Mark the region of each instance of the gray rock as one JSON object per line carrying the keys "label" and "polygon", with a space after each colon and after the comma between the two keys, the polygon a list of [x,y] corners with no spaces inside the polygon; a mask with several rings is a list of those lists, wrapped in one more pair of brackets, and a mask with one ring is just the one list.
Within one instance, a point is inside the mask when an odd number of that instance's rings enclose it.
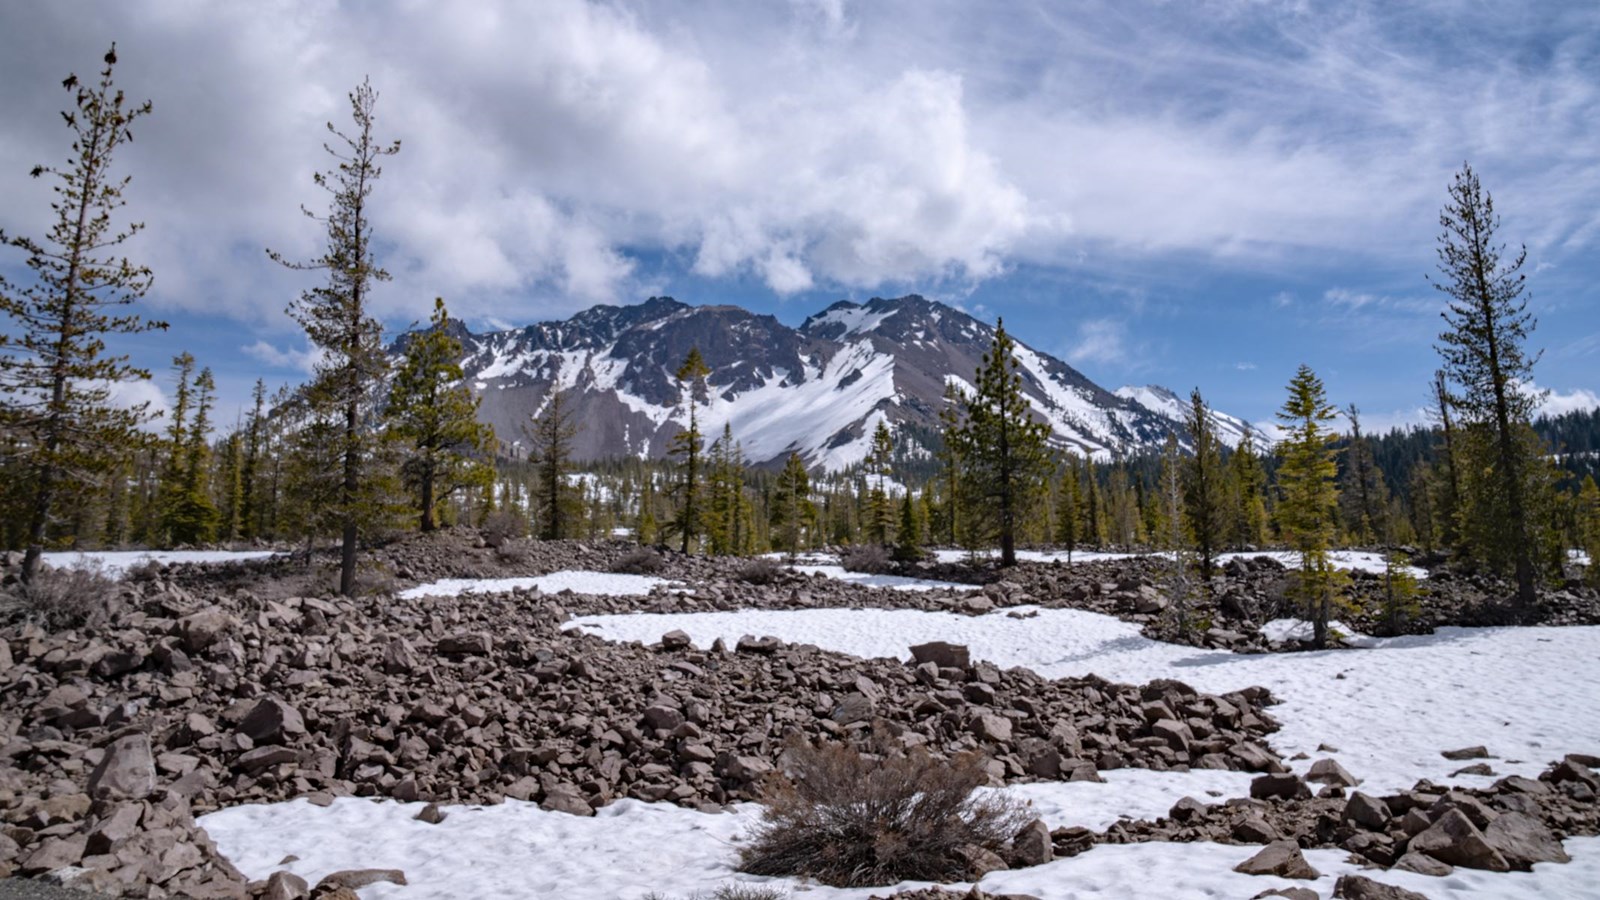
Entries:
{"label": "gray rock", "polygon": [[1335,884],[1333,897],[1343,900],[1430,900],[1426,895],[1376,881],[1360,875],[1346,875],[1340,877]]}
{"label": "gray rock", "polygon": [[260,900],[302,900],[309,896],[309,886],[305,879],[289,871],[278,871],[269,876]]}
{"label": "gray rock", "polygon": [[1567,863],[1571,859],[1555,835],[1542,821],[1517,812],[1503,812],[1484,831],[1484,839],[1516,870],[1527,871],[1536,863],[1545,862]]}
{"label": "gray rock", "polygon": [[931,663],[940,668],[951,668],[966,669],[970,667],[970,652],[966,646],[940,641],[911,646],[910,650],[917,664]]}
{"label": "gray rock", "polygon": [[481,633],[462,633],[444,637],[436,643],[436,652],[442,655],[487,655],[492,651],[493,641],[489,634]]}
{"label": "gray rock", "polygon": [[1442,751],[1441,755],[1446,759],[1456,761],[1474,759],[1492,758],[1486,748],[1481,745],[1446,751]]}
{"label": "gray rock", "polygon": [[1312,889],[1301,887],[1286,887],[1266,890],[1255,895],[1250,900],[1264,900],[1264,898],[1277,897],[1289,898],[1289,900],[1320,900],[1320,895]]}
{"label": "gray rock", "polygon": [[196,653],[208,649],[219,641],[222,637],[238,627],[237,621],[217,606],[212,606],[182,618],[178,620],[178,626],[184,649],[190,653]]}
{"label": "gray rock", "polygon": [[1452,808],[1445,812],[1428,828],[1411,839],[1408,845],[1408,852],[1424,854],[1449,865],[1500,872],[1509,871],[1510,867],[1506,859],[1487,842],[1483,834],[1463,812]]}
{"label": "gray rock", "polygon": [[319,881],[316,887],[317,892],[330,888],[342,887],[354,890],[374,884],[384,882],[404,886],[409,884],[403,871],[396,869],[360,869],[337,871],[326,876]]}
{"label": "gray rock", "polygon": [[692,639],[687,633],[681,630],[674,630],[664,634],[661,639],[662,650],[674,651],[692,648]]}
{"label": "gray rock", "polygon": [[1013,849],[1018,862],[1024,866],[1035,866],[1050,862],[1054,857],[1054,847],[1050,828],[1040,819],[1034,819],[1018,833],[1013,842]]}
{"label": "gray rock", "polygon": [[1360,784],[1360,780],[1351,775],[1340,763],[1330,758],[1326,758],[1314,762],[1305,777],[1308,781],[1344,787],[1354,787]]}
{"label": "gray rock", "polygon": [[276,697],[266,697],[256,704],[239,724],[238,731],[248,736],[257,744],[276,744],[306,734],[306,728],[300,712],[294,707]]}
{"label": "gray rock", "polygon": [[1235,867],[1234,871],[1250,875],[1272,875],[1288,878],[1314,880],[1321,877],[1319,872],[1306,861],[1297,843],[1291,840],[1280,840],[1269,844],[1252,857]]}
{"label": "gray rock", "polygon": [[1354,791],[1344,807],[1343,817],[1373,830],[1386,830],[1393,815],[1385,802],[1362,792]]}
{"label": "gray rock", "polygon": [[1262,775],[1252,780],[1250,790],[1250,796],[1255,799],[1272,799],[1279,798],[1288,800],[1307,799],[1311,798],[1311,791],[1303,779],[1292,773]]}
{"label": "gray rock", "polygon": [[149,796],[155,790],[156,774],[149,736],[141,732],[121,737],[105,750],[104,756],[90,776],[88,784],[89,793],[96,798],[127,799],[136,800]]}
{"label": "gray rock", "polygon": [[1453,871],[1453,867],[1430,856],[1416,852],[1408,852],[1400,857],[1392,868],[1435,877],[1441,877],[1448,876]]}

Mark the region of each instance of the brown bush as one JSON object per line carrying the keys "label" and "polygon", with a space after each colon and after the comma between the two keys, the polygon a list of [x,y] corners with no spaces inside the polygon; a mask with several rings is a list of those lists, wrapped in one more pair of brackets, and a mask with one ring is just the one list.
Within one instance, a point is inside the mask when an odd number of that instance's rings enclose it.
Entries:
{"label": "brown bush", "polygon": [[611,566],[612,573],[643,575],[648,575],[660,572],[664,566],[664,561],[659,553],[652,548],[641,547],[628,553]]}
{"label": "brown bush", "polygon": [[893,570],[893,565],[888,551],[883,546],[875,544],[863,544],[850,547],[841,554],[841,565],[848,571],[870,574],[883,574]]}
{"label": "brown bush", "polygon": [[1000,795],[974,796],[974,790],[987,780],[981,756],[966,753],[950,760],[936,760],[918,747],[906,755],[885,758],[867,757],[848,745],[795,742],[787,749],[785,772],[767,783],[764,815],[741,854],[741,870],[754,874],[808,877],[838,887],[882,886],[906,880],[939,881],[965,880],[973,875],[968,856],[975,847],[999,852],[1028,821],[1018,804]]}
{"label": "brown bush", "polygon": [[776,561],[769,558],[762,557],[751,560],[743,566],[739,574],[740,579],[745,583],[755,585],[769,585],[775,583],[783,573],[783,567]]}
{"label": "brown bush", "polygon": [[38,625],[50,631],[59,631],[103,623],[121,603],[121,588],[115,580],[105,574],[103,567],[93,560],[66,568],[40,567],[31,583],[15,583],[0,594],[0,624],[27,622]]}

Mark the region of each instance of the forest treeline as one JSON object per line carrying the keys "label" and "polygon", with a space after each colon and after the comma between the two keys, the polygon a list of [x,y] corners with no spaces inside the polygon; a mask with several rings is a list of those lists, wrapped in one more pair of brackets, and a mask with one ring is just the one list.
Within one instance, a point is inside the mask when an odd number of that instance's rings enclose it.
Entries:
{"label": "forest treeline", "polygon": [[338,590],[351,593],[361,546],[407,529],[429,530],[458,523],[554,539],[622,535],[691,552],[734,555],[840,546],[878,548],[883,558],[916,562],[927,544],[998,550],[1002,564],[1013,564],[1019,547],[1162,550],[1175,559],[1174,592],[1202,584],[1222,551],[1279,546],[1298,551],[1296,590],[1323,630],[1340,585],[1327,553],[1343,545],[1439,554],[1506,577],[1522,607],[1562,572],[1571,547],[1600,557],[1600,411],[1537,419],[1521,253],[1497,243],[1493,201],[1468,165],[1457,173],[1441,215],[1436,285],[1444,299],[1430,427],[1368,435],[1354,406],[1337,408],[1310,367],[1294,372],[1278,415],[1282,438],[1270,448],[1253,436],[1226,448],[1200,390],[1192,391],[1186,424],[1159,453],[1090,459],[1053,444],[1048,428],[1030,414],[1014,344],[1001,321],[968,392],[950,386],[937,432],[898,435],[876,416],[863,462],[843,472],[812,472],[796,454],[774,467],[751,467],[732,429],[703,432],[710,371],[697,349],[675,371],[684,425],[663,460],[618,459],[577,465],[571,450],[581,425],[564,393],[554,390],[518,435],[497,435],[478,420],[444,299],[436,300],[429,328],[406,335],[396,356],[369,308],[372,285],[391,277],[378,263],[370,198],[399,143],[377,137],[377,92],[365,82],[349,94],[350,126],[328,125],[330,168],[314,177],[327,205],[307,212],[326,233],[321,254],[306,261],[268,254],[308,285],[288,309],[321,355],[310,383],[271,393],[258,381],[250,410],[232,428],[217,427],[213,373],[185,352],[167,374],[173,405],[159,424],[148,409],[111,403],[113,382],[155,377],[110,350],[114,336],[165,327],[130,310],[150,288],[152,272],[119,255],[118,246],[142,227],[114,225],[129,178],[111,173],[112,157],[151,105],[131,105],[113,83],[114,47],[96,83],[67,79],[72,150],[67,165],[31,173],[55,180],[54,222],[40,238],[0,234],[31,271],[22,284],[1,280],[0,540],[26,552],[22,579],[32,579],[44,547],[172,546],[244,541],[340,546]]}

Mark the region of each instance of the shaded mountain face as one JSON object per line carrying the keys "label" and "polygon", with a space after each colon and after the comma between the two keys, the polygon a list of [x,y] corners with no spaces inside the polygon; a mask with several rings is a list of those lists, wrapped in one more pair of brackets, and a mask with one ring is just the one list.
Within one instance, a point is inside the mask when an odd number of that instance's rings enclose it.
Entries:
{"label": "shaded mountain face", "polygon": [[[954,308],[915,296],[836,303],[794,328],[735,306],[692,307],[665,297],[626,307],[597,306],[562,321],[479,335],[460,330],[465,381],[482,400],[480,414],[519,455],[527,445],[523,426],[542,411],[552,390],[565,390],[580,429],[573,449],[580,460],[620,456],[661,457],[688,417],[674,374],[692,348],[698,348],[712,372],[696,414],[709,443],[728,426],[752,463],[776,463],[796,451],[813,467],[836,470],[862,461],[878,421],[886,422],[902,444],[924,442],[937,431],[947,383],[969,389],[994,329]],[[1107,391],[1070,366],[1017,341],[1026,394],[1037,417],[1051,426],[1054,445],[1101,458],[1160,446],[1170,431],[1184,437],[1181,400],[1161,387]],[[1235,444],[1243,423],[1219,414],[1219,429]]]}

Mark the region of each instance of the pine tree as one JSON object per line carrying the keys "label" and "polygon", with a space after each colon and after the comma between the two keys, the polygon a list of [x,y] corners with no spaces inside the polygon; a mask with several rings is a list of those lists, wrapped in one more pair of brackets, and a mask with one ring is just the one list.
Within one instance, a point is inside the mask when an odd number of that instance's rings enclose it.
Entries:
{"label": "pine tree", "polygon": [[1591,586],[1600,587],[1600,489],[1592,475],[1584,479],[1578,494],[1575,513],[1579,545],[1588,558],[1586,579]]}
{"label": "pine tree", "polygon": [[1068,453],[1065,458],[1057,494],[1056,541],[1067,550],[1067,563],[1072,562],[1072,555],[1082,538],[1083,532],[1084,501],[1080,473],[1076,455]]}
{"label": "pine tree", "polygon": [[[1191,573],[1195,560],[1185,521],[1185,511],[1193,484],[1185,484],[1194,471],[1181,455],[1177,435],[1169,433],[1163,450],[1159,494],[1164,528],[1160,541],[1170,560],[1170,568],[1167,578],[1167,592],[1170,603],[1169,612],[1179,638],[1187,638],[1191,628],[1190,609],[1194,591]],[[1198,407],[1199,392],[1195,391],[1192,398]],[[1205,414],[1202,405],[1199,413]]]}
{"label": "pine tree", "polygon": [[1300,601],[1313,625],[1313,643],[1318,649],[1326,646],[1329,621],[1340,579],[1328,554],[1337,533],[1338,493],[1335,479],[1337,469],[1331,444],[1334,434],[1325,426],[1335,418],[1334,408],[1327,402],[1324,385],[1309,367],[1302,364],[1289,386],[1289,397],[1278,416],[1288,432],[1278,451],[1283,460],[1277,475],[1282,496],[1277,509],[1280,532],[1299,559],[1291,594]]}
{"label": "pine tree", "polygon": [[1430,487],[1438,540],[1441,545],[1457,552],[1465,551],[1458,519],[1463,506],[1460,474],[1457,462],[1457,435],[1451,411],[1451,400],[1445,373],[1441,370],[1435,373],[1431,388],[1433,406],[1429,411],[1439,424],[1442,442],[1436,451],[1437,479]]}
{"label": "pine tree", "polygon": [[1380,612],[1386,635],[1402,635],[1406,623],[1417,615],[1419,608],[1416,598],[1419,592],[1417,581],[1408,570],[1409,560],[1400,550],[1390,549],[1385,553],[1385,567],[1383,575],[1383,593]]}
{"label": "pine tree", "polygon": [[687,406],[688,426],[674,437],[669,453],[679,460],[680,478],[675,488],[678,498],[677,512],[668,529],[681,538],[683,553],[688,554],[693,543],[704,531],[704,515],[701,502],[703,437],[698,424],[698,407],[705,390],[710,371],[697,347],[691,349],[684,362],[675,373],[682,401]]}
{"label": "pine tree", "polygon": [[247,422],[240,474],[239,535],[246,540],[252,540],[260,534],[260,515],[257,484],[264,445],[266,426],[264,419],[265,384],[263,380],[257,379],[252,392],[253,406]]}
{"label": "pine tree", "polygon": [[1440,214],[1438,290],[1450,297],[1443,315],[1447,326],[1438,345],[1447,378],[1461,389],[1451,400],[1470,428],[1482,436],[1467,446],[1473,453],[1471,471],[1487,473],[1488,477],[1475,479],[1471,513],[1492,541],[1473,547],[1481,553],[1494,547],[1491,562],[1504,555],[1515,574],[1518,606],[1526,610],[1535,602],[1537,531],[1530,512],[1540,499],[1531,495],[1540,448],[1523,437],[1540,397],[1531,387],[1533,362],[1522,348],[1536,325],[1523,296],[1525,277],[1520,271],[1527,255],[1524,247],[1508,260],[1505,245],[1495,243],[1500,221],[1491,199],[1468,164],[1463,166],[1449,189],[1450,200]]}
{"label": "pine tree", "polygon": [[536,471],[536,518],[540,539],[557,540],[577,536],[576,519],[580,518],[581,502],[574,498],[567,478],[572,468],[572,445],[579,431],[574,412],[566,392],[552,385],[543,408],[526,431],[530,442],[529,459]]}
{"label": "pine tree", "polygon": [[955,444],[962,469],[962,482],[979,502],[977,512],[984,531],[999,538],[1002,566],[1015,566],[1017,535],[1042,492],[1049,472],[1048,426],[1032,419],[1022,391],[1022,379],[1012,340],[999,320],[992,343],[976,374],[976,394],[965,399],[961,424],[945,437]]}
{"label": "pine tree", "polygon": [[183,443],[173,451],[179,460],[176,475],[178,482],[173,493],[173,505],[166,510],[165,530],[171,542],[177,544],[198,544],[214,540],[220,516],[210,496],[209,477],[210,450],[209,439],[211,428],[210,413],[214,400],[214,380],[209,368],[204,368],[193,381],[195,415],[183,432]]}
{"label": "pine tree", "polygon": [[890,502],[886,488],[886,480],[891,473],[894,447],[892,436],[885,422],[880,419],[872,436],[869,454],[866,458],[866,467],[868,474],[875,477],[875,483],[868,493],[866,515],[868,538],[879,545],[886,546],[891,542],[893,527],[894,509]]}
{"label": "pine tree", "polygon": [[802,549],[809,545],[808,533],[815,529],[816,509],[811,497],[810,479],[803,461],[798,453],[791,453],[775,482],[769,513],[772,546],[776,549],[788,554],[791,558]]}
{"label": "pine tree", "polygon": [[964,392],[952,382],[947,382],[943,391],[943,405],[939,413],[941,436],[938,458],[943,499],[941,513],[944,527],[940,533],[950,546],[962,545],[961,530],[963,523],[961,493],[962,462],[953,436],[961,423],[961,409],[966,403]]}
{"label": "pine tree", "polygon": [[734,441],[730,424],[725,423],[723,433],[711,448],[705,526],[710,552],[716,555],[740,555],[750,552],[753,537],[750,526],[750,504],[745,494],[745,465],[742,448]]}
{"label": "pine tree", "polygon": [[30,175],[55,178],[54,224],[42,240],[0,232],[0,244],[24,252],[31,282],[20,288],[0,276],[0,309],[10,321],[0,330],[0,430],[11,442],[6,452],[26,480],[24,582],[33,580],[48,533],[62,499],[85,492],[136,444],[139,425],[151,418],[146,405],[118,409],[110,403],[110,385],[132,379],[149,379],[149,372],[129,365],[127,356],[106,355],[105,335],[138,333],[167,327],[118,310],[141,299],[151,286],[151,270],[114,254],[113,249],[143,229],[140,223],[115,231],[111,215],[122,206],[129,177],[115,178],[110,169],[117,149],[132,140],[131,124],[151,111],[151,103],[131,105],[113,83],[115,44],[103,57],[105,66],[95,86],[84,85],[72,74],[62,84],[74,96],[74,110],[61,114],[73,135],[71,158],[66,168],[34,166]]}
{"label": "pine tree", "polygon": [[643,479],[639,497],[639,507],[635,532],[636,540],[643,545],[650,545],[656,542],[658,535],[658,520],[655,513],[656,500],[654,486],[654,473],[646,469]]}
{"label": "pine tree", "polygon": [[1355,404],[1349,404],[1344,411],[1351,424],[1351,439],[1345,455],[1344,480],[1341,492],[1341,498],[1345,524],[1353,542],[1363,544],[1389,540],[1387,516],[1388,502],[1388,491],[1381,472],[1375,462],[1370,441],[1361,431],[1359,410]]}
{"label": "pine tree", "polygon": [[376,517],[378,500],[362,479],[377,449],[376,431],[366,421],[374,404],[373,395],[387,369],[380,323],[369,314],[372,286],[391,277],[375,261],[369,197],[381,173],[380,160],[399,151],[399,141],[383,146],[374,136],[376,93],[365,80],[349,96],[355,132],[347,135],[328,122],[327,129],[338,141],[324,146],[337,162],[333,170],[313,176],[316,184],[331,194],[330,213],[319,221],[325,226],[327,243],[324,255],[305,263],[292,262],[269,250],[271,258],[293,269],[328,271],[328,284],[304,292],[289,309],[323,355],[307,393],[313,404],[338,411],[342,419],[337,438],[341,484],[333,509],[341,537],[340,593],[348,596],[354,593],[358,537],[363,525]]}
{"label": "pine tree", "polygon": [[214,482],[219,485],[217,507],[220,514],[217,537],[230,542],[239,536],[241,528],[243,435],[236,429],[223,439],[215,473]]}
{"label": "pine tree", "polygon": [[903,498],[900,509],[898,528],[893,558],[901,562],[917,562],[923,558],[922,537],[923,531],[919,505],[908,488]]}
{"label": "pine tree", "polygon": [[460,343],[449,331],[449,318],[443,298],[436,298],[429,329],[410,335],[391,385],[387,408],[389,437],[403,445],[401,473],[415,496],[420,531],[429,532],[436,528],[436,507],[457,492],[492,484],[494,473],[492,461],[494,442],[493,429],[477,420],[479,402],[464,383],[459,361],[462,352]]}
{"label": "pine tree", "polygon": [[1216,552],[1225,539],[1226,498],[1221,447],[1210,412],[1205,405],[1197,387],[1191,394],[1186,426],[1193,441],[1193,452],[1182,468],[1183,508],[1188,525],[1197,546],[1202,576],[1210,576]]}
{"label": "pine tree", "polygon": [[1244,434],[1227,463],[1227,479],[1230,511],[1228,543],[1235,548],[1254,547],[1266,540],[1267,516],[1264,496],[1266,476],[1256,452],[1254,433],[1247,424]]}

